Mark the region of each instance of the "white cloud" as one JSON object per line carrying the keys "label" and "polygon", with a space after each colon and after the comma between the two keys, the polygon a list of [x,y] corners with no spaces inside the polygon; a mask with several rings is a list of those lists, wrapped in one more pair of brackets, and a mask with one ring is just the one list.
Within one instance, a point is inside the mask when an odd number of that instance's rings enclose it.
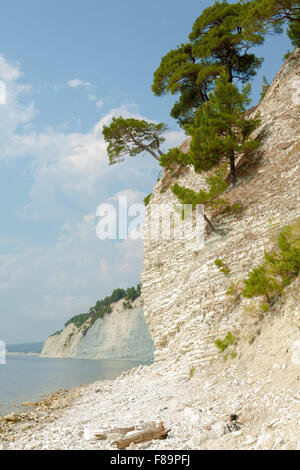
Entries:
{"label": "white cloud", "polygon": [[[132,279],[137,279],[142,266],[142,242],[133,240],[117,241],[112,246],[109,242],[99,240],[96,235],[96,220],[92,214],[87,214],[77,222],[64,224],[61,235],[55,245],[40,247],[27,247],[17,254],[10,254],[0,255],[0,290],[2,290],[2,303],[8,313],[13,313],[24,322],[24,317],[36,319],[52,320],[61,319],[61,323],[75,314],[88,311],[89,307],[103,295],[103,287],[106,295],[117,286],[126,287],[130,284]],[[18,296],[13,295],[18,291]]]}
{"label": "white cloud", "polygon": [[118,201],[120,197],[126,197],[128,206],[132,205],[133,204],[142,202],[146,195],[146,193],[140,191],[136,191],[131,189],[126,189],[128,190],[123,190],[118,192],[107,200]]}
{"label": "white cloud", "polygon": [[97,108],[99,108],[103,107],[104,104],[102,100],[98,100],[96,103]]}
{"label": "white cloud", "polygon": [[[58,239],[47,246],[30,246],[17,240],[3,237],[0,241],[1,247],[9,246],[9,252],[0,255],[0,288],[6,315],[1,318],[1,332],[7,324],[6,330],[13,331],[14,324],[27,325],[26,317],[35,319],[21,330],[18,340],[22,341],[25,331],[32,331],[31,337],[27,335],[26,340],[40,339],[40,334],[47,336],[49,329],[61,327],[62,320],[87,310],[103,293],[107,296],[114,287],[125,287],[137,279],[142,266],[142,244],[141,240],[101,241],[96,237],[96,227],[98,220],[95,216],[97,206],[110,197],[115,198],[119,195],[126,195],[131,203],[140,202],[144,197],[143,188],[152,183],[157,170],[157,162],[150,156],[127,159],[126,163],[109,167],[104,139],[101,132],[103,125],[107,125],[114,116],[142,118],[135,105],[127,105],[111,110],[87,132],[69,132],[50,127],[40,132],[33,130],[37,113],[34,104],[28,99],[31,88],[20,83],[22,74],[18,65],[10,63],[0,55],[0,80],[5,81],[7,92],[7,103],[0,106],[0,159],[31,157],[30,179],[31,185],[27,200],[21,212],[22,217],[37,224],[43,217],[45,224],[62,223]],[[183,132],[167,132],[166,146],[174,146],[183,140]],[[71,86],[88,86],[89,82],[82,82],[75,78]],[[36,331],[39,318],[42,323]]]}
{"label": "white cloud", "polygon": [[83,87],[90,87],[92,84],[90,82],[81,80],[81,79],[76,78],[67,82],[67,85],[72,88]]}

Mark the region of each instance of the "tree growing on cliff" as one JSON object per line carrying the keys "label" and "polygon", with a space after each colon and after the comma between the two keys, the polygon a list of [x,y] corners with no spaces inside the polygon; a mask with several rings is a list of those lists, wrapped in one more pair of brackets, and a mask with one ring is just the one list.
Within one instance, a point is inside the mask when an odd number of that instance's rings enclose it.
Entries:
{"label": "tree growing on cliff", "polygon": [[263,265],[253,269],[246,280],[244,280],[245,287],[242,293],[243,297],[250,298],[259,296],[264,295],[269,305],[271,302],[271,298],[274,293],[281,291],[282,288],[275,278],[270,275],[265,265]]}
{"label": "tree growing on cliff", "polygon": [[242,4],[248,6],[244,17],[243,24],[246,35],[249,39],[260,30],[264,34],[270,31],[281,33],[283,30],[284,23],[288,23],[288,34],[294,46],[300,46],[300,4],[299,0],[255,0],[249,1],[247,0]]}
{"label": "tree growing on cliff", "polygon": [[[225,175],[228,173],[227,164],[224,164],[213,171],[206,179],[209,189],[208,191],[201,189],[198,193],[188,188],[179,186],[177,183],[172,186],[172,191],[178,198],[181,202],[183,204],[191,205],[193,210],[198,205],[203,205],[206,207],[215,208],[223,205],[227,205],[228,201],[220,197],[228,187],[228,185],[225,180]],[[217,233],[222,233],[222,231],[216,229],[205,213],[204,218],[211,230]]]}
{"label": "tree growing on cliff", "polygon": [[244,86],[242,92],[238,90],[237,86],[230,82],[226,73],[223,72],[221,76],[217,79],[214,93],[210,94],[208,102],[200,109],[195,114],[194,124],[189,129],[192,139],[189,155],[190,162],[194,167],[196,172],[209,170],[224,160],[229,162],[231,183],[234,187],[237,181],[235,163],[237,156],[242,154],[251,155],[258,145],[258,139],[251,139],[251,134],[259,124],[259,118],[245,119],[244,114],[246,107],[250,102],[249,96],[251,89],[250,83]]}
{"label": "tree growing on cliff", "polygon": [[246,82],[256,74],[256,69],[260,66],[262,61],[253,54],[248,53],[249,47],[263,43],[263,34],[253,34],[250,40],[245,39],[243,34],[242,21],[246,7],[239,4],[232,5],[225,2],[216,2],[214,6],[208,8],[196,19],[190,37],[190,43],[184,44],[166,54],[162,59],[160,65],[154,74],[152,89],[155,95],[159,96],[166,93],[179,94],[180,97],[171,110],[171,116],[178,120],[179,124],[185,127],[192,122],[195,110],[202,106],[208,99],[208,93],[213,90],[215,80],[223,70],[227,70],[230,81],[237,80]]}
{"label": "tree growing on cliff", "polygon": [[249,54],[248,51],[252,46],[262,44],[264,40],[262,32],[254,31],[251,37],[247,39],[244,34],[244,29],[242,25],[243,20],[248,8],[248,1],[243,5],[239,2],[235,4],[230,4],[225,0],[221,2],[217,1],[212,7],[207,7],[194,23],[192,31],[189,37],[194,44],[193,51],[196,57],[209,60],[220,66],[221,70],[226,70],[229,78],[229,82],[233,82],[234,79],[240,80],[244,83],[247,82],[256,75],[256,69],[262,64],[262,59],[257,58],[254,54]]}
{"label": "tree growing on cliff", "polygon": [[208,100],[208,93],[211,89],[213,79],[220,71],[218,66],[215,67],[207,61],[198,60],[193,53],[193,44],[184,44],[169,52],[162,58],[160,65],[155,72],[152,86],[152,90],[156,96],[161,96],[167,93],[180,95],[179,100],[176,102],[171,110],[170,115],[177,120],[183,128],[193,120],[194,113],[197,108],[201,107],[204,102]]}
{"label": "tree growing on cliff", "polygon": [[113,118],[111,124],[108,126],[104,126],[102,132],[105,140],[108,144],[107,150],[110,164],[122,162],[127,155],[134,157],[139,154],[146,151],[156,159],[159,161],[162,154],[160,146],[166,139],[161,135],[169,128],[163,123],[156,124],[141,120],[130,118],[125,119],[121,116],[117,118]]}

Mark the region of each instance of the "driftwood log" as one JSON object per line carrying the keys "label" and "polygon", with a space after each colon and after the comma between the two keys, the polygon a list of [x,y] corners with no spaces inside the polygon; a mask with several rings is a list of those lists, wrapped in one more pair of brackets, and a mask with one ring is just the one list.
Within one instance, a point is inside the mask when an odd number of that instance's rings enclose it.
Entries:
{"label": "driftwood log", "polygon": [[153,421],[145,423],[141,424],[143,425],[139,425],[128,427],[116,427],[112,429],[112,431],[113,433],[126,434],[129,432],[135,431],[138,430],[143,430],[155,427],[156,425],[157,424]]}
{"label": "driftwood log", "polygon": [[165,429],[162,422],[158,426],[154,425],[145,429],[141,431],[138,431],[128,436],[125,436],[113,442],[113,445],[116,445],[119,450],[124,450],[132,443],[136,444],[140,443],[147,442],[154,439],[165,439],[170,431]]}

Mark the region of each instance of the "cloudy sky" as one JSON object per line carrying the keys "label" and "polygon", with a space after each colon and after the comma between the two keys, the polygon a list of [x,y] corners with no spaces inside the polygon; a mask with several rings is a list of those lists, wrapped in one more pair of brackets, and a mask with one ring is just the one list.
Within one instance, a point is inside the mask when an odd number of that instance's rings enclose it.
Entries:
{"label": "cloudy sky", "polygon": [[[186,40],[194,20],[211,1],[187,0],[181,3],[170,0],[109,0],[11,0],[1,5],[0,26],[0,78],[6,85],[6,104],[0,104],[0,186],[1,190],[0,273],[0,338],[8,343],[42,341],[73,315],[87,311],[91,305],[117,287],[126,287],[138,282],[142,266],[142,245],[139,240],[101,241],[96,237],[96,211],[99,204],[111,200],[119,194],[129,196],[130,202],[140,202],[153,189],[159,170],[156,161],[147,155],[109,167],[101,129],[114,115],[135,116],[168,123],[170,130],[167,135],[166,148],[177,145],[185,136],[169,116],[172,97],[156,98],[151,91],[152,77],[162,55]],[[252,96],[256,103],[264,74],[270,81],[282,63],[282,56],[290,46],[285,36],[269,37],[265,45],[257,50],[257,55],[267,58],[254,84],[258,89]]]}

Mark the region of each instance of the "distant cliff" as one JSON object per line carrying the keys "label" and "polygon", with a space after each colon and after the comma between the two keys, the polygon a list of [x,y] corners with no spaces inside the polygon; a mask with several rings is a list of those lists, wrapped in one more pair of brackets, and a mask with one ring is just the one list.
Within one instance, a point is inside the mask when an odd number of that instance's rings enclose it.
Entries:
{"label": "distant cliff", "polygon": [[75,323],[70,323],[60,332],[49,337],[45,343],[42,352],[42,356],[65,358],[69,357],[74,358],[121,360],[132,360],[153,361],[154,345],[148,327],[143,314],[143,304],[140,297],[131,303],[132,308],[123,308],[124,299],[119,300],[111,305],[111,312],[98,319],[90,326],[90,320],[88,320],[78,327]]}

